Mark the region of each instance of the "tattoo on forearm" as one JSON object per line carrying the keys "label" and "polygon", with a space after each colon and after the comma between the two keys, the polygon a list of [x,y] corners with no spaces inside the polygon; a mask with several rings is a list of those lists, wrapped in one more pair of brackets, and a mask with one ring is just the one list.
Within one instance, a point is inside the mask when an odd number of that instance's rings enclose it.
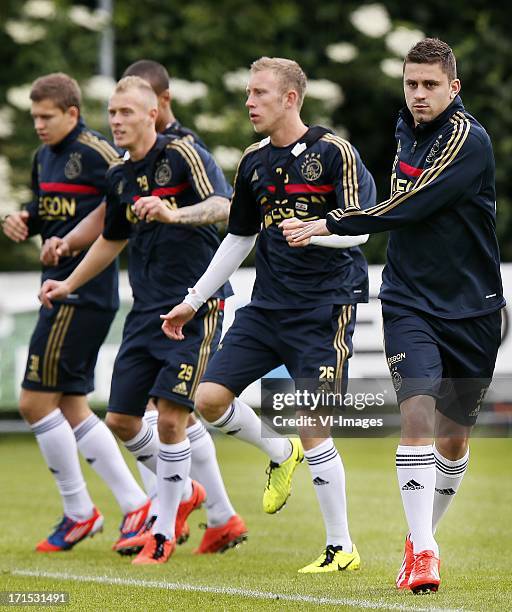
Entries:
{"label": "tattoo on forearm", "polygon": [[217,196],[213,196],[197,204],[190,206],[186,206],[178,209],[179,215],[176,222],[180,224],[199,225],[205,225],[227,221],[229,214],[229,201],[225,198]]}

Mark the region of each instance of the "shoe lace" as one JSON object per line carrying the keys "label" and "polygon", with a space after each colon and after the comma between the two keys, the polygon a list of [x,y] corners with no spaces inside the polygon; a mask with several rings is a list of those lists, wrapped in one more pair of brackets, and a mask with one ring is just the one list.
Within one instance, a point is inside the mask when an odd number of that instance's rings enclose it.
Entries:
{"label": "shoe lace", "polygon": [[270,484],[273,470],[280,466],[278,464],[271,461],[266,469],[265,473],[268,475],[267,483],[266,485],[266,489],[270,489]]}
{"label": "shoe lace", "polygon": [[414,566],[414,573],[417,574],[428,573],[431,569],[432,556],[422,553],[416,556]]}
{"label": "shoe lace", "polygon": [[[320,563],[320,567],[326,566],[332,563],[337,552],[343,549],[341,546],[328,545],[325,550],[323,554],[325,556],[324,560]],[[322,556],[319,558],[319,561]]]}
{"label": "shoe lace", "polygon": [[157,518],[157,516],[155,515],[151,515],[146,521],[141,532],[145,532],[149,531],[155,522]]}
{"label": "shoe lace", "polygon": [[64,516],[56,522],[54,526],[54,530],[53,533],[62,532],[66,530],[68,526],[68,522],[72,520],[68,517]]}
{"label": "shoe lace", "polygon": [[165,549],[164,547],[166,540],[165,536],[161,534],[154,534],[155,548],[152,556],[155,560],[161,558],[164,554]]}

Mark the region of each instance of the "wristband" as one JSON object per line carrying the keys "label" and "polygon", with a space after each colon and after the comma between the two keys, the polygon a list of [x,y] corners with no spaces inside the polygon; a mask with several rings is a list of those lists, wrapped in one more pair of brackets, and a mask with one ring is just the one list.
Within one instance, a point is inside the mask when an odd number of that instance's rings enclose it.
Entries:
{"label": "wristband", "polygon": [[197,312],[201,306],[205,303],[206,299],[205,299],[193,288],[189,288],[188,293],[183,302],[189,305]]}

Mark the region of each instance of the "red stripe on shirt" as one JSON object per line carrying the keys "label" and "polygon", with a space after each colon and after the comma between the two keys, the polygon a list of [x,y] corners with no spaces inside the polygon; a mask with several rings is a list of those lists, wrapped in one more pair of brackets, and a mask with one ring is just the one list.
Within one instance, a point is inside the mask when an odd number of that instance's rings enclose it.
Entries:
{"label": "red stripe on shirt", "polygon": [[423,169],[414,167],[409,165],[406,163],[400,160],[399,164],[400,170],[406,174],[410,176],[417,177],[421,176]]}
{"label": "red stripe on shirt", "polygon": [[101,190],[96,187],[90,185],[74,184],[70,183],[46,182],[40,183],[40,187],[43,191],[48,192],[74,193],[81,194],[97,195],[101,194]]}
{"label": "red stripe on shirt", "polygon": [[160,196],[173,195],[180,193],[190,187],[190,182],[186,182],[177,185],[173,187],[164,187],[155,189],[152,191],[152,195],[160,197]]}
{"label": "red stripe on shirt", "polygon": [[[299,184],[285,184],[285,192],[290,194],[303,193],[329,193],[334,191],[334,185],[321,185]],[[271,193],[275,193],[275,185],[271,185],[266,187]]]}

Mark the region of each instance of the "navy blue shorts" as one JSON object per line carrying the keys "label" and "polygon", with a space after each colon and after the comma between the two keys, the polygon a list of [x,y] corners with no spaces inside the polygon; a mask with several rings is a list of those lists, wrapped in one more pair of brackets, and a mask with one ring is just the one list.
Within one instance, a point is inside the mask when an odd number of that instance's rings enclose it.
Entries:
{"label": "navy blue shorts", "polygon": [[263,309],[250,304],[236,311],[235,319],[208,365],[202,381],[217,383],[226,387],[237,396],[250,384],[283,363],[294,380],[315,381],[323,380],[334,381],[336,392],[343,392],[348,373],[348,359],[352,354],[352,336],[355,323],[356,305],[330,305],[304,310],[291,309],[283,310]]}
{"label": "navy blue shorts", "polygon": [[41,308],[36,326],[30,341],[28,361],[22,388],[33,391],[58,392],[70,395],[81,395],[89,393],[94,390],[94,370],[99,350],[107,335],[116,311],[92,309],[65,304],[55,304],[52,309]]}
{"label": "navy blue shorts", "polygon": [[452,320],[436,317],[410,308],[389,303],[382,303],[386,357],[399,403],[415,395],[429,395],[436,398],[436,408],[446,416],[460,424],[470,426],[476,422],[481,403],[492,378],[497,354],[501,341],[501,311],[477,317]]}
{"label": "navy blue shorts", "polygon": [[181,341],[174,341],[167,338],[161,329],[160,310],[156,312],[129,312],[124,326],[122,344],[115,360],[108,411],[143,417],[149,396],[167,399],[185,407],[192,411],[194,393],[205,370],[211,354],[216,349],[221,335],[224,303],[218,299],[210,299],[184,328],[185,339]]}

